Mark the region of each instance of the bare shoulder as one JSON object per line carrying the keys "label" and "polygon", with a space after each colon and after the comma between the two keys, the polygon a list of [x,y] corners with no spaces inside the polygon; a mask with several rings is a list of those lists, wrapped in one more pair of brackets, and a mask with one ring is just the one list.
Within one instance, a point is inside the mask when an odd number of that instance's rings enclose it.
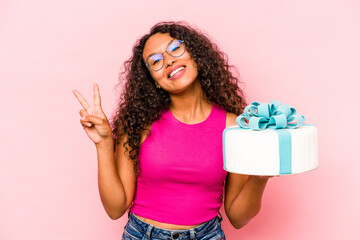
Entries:
{"label": "bare shoulder", "polygon": [[141,131],[140,134],[141,136],[140,145],[140,147],[142,143],[143,143],[150,132],[152,125],[152,123],[148,124],[145,128],[146,130]]}
{"label": "bare shoulder", "polygon": [[226,128],[230,126],[237,125],[236,121],[237,115],[233,113],[229,112],[226,112]]}

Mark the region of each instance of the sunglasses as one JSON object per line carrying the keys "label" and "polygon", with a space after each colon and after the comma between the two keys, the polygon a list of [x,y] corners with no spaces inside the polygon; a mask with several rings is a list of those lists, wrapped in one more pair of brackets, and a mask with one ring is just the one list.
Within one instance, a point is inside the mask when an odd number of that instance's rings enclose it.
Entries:
{"label": "sunglasses", "polygon": [[164,54],[166,51],[169,55],[177,58],[182,56],[183,55],[185,51],[185,47],[182,41],[181,40],[177,40],[175,39],[170,42],[165,52],[162,53],[152,54],[147,58],[146,63],[147,67],[154,71],[158,71],[163,67],[164,63]]}

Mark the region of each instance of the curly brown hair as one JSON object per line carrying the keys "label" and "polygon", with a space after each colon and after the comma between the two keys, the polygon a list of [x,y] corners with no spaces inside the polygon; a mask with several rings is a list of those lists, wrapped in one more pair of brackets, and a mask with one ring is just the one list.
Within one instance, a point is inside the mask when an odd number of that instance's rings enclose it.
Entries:
{"label": "curly brown hair", "polygon": [[246,105],[243,91],[239,86],[240,80],[229,70],[233,69],[237,72],[235,67],[228,64],[228,58],[226,54],[219,50],[218,46],[210,40],[210,38],[200,31],[190,26],[185,22],[160,22],[152,27],[149,33],[138,39],[133,48],[133,54],[124,64],[124,71],[120,73],[119,84],[124,80],[123,92],[120,96],[117,108],[111,120],[111,124],[115,147],[118,144],[121,137],[128,136],[124,144],[125,151],[134,162],[135,166],[135,173],[137,178],[139,173],[138,162],[139,145],[142,131],[151,131],[145,127],[159,119],[164,111],[168,110],[170,102],[169,94],[161,88],[157,88],[153,79],[143,60],[143,51],[146,41],[153,35],[157,33],[167,33],[172,37],[183,41],[190,55],[197,65],[198,71],[198,75],[204,95],[208,100],[221,106],[228,112],[240,115],[243,111]]}

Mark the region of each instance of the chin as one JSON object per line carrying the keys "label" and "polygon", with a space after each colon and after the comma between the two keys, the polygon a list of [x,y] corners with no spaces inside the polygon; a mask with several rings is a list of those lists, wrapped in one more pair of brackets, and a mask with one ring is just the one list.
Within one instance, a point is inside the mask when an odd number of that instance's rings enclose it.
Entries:
{"label": "chin", "polygon": [[[171,94],[177,94],[187,91],[185,90],[193,89],[197,87],[196,83],[197,81],[197,79],[196,79],[189,82],[187,81],[182,83],[176,84],[175,84],[174,88],[171,89],[170,88],[168,92]],[[201,89],[201,85],[199,83],[199,85]],[[166,89],[164,90],[168,91]]]}

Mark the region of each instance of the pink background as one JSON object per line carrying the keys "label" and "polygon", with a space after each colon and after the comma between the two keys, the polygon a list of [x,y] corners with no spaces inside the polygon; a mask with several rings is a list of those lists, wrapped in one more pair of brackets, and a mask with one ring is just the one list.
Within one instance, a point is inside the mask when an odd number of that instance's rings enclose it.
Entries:
{"label": "pink background", "polygon": [[359,173],[360,161],[358,118],[359,120],[360,38],[359,18],[360,5],[358,1],[323,0],[287,1],[193,1],[137,1],[103,1],[97,0],[57,1],[51,0],[11,1],[1,0],[0,5],[0,78],[1,82],[0,195],[0,239],[49,239],[53,240],[74,239],[120,239],[127,220],[127,215],[113,222],[107,215],[100,201],[97,183],[97,164],[95,148],[84,132],[79,122],[80,105],[71,92],[75,87],[92,103],[92,82],[98,82],[102,96],[103,109],[109,118],[113,113],[118,93],[114,87],[123,62],[130,57],[131,49],[137,38],[148,32],[151,26],[161,20],[185,20],[207,33],[229,57],[230,63],[237,66],[242,78],[248,102],[277,100],[295,107],[299,113],[305,115],[307,123],[315,124],[319,131],[319,168],[311,172],[271,179],[264,193],[262,209],[258,216],[240,230],[234,229],[221,208],[224,219],[222,223],[227,239],[295,239],[359,239],[358,216],[360,212]]}

